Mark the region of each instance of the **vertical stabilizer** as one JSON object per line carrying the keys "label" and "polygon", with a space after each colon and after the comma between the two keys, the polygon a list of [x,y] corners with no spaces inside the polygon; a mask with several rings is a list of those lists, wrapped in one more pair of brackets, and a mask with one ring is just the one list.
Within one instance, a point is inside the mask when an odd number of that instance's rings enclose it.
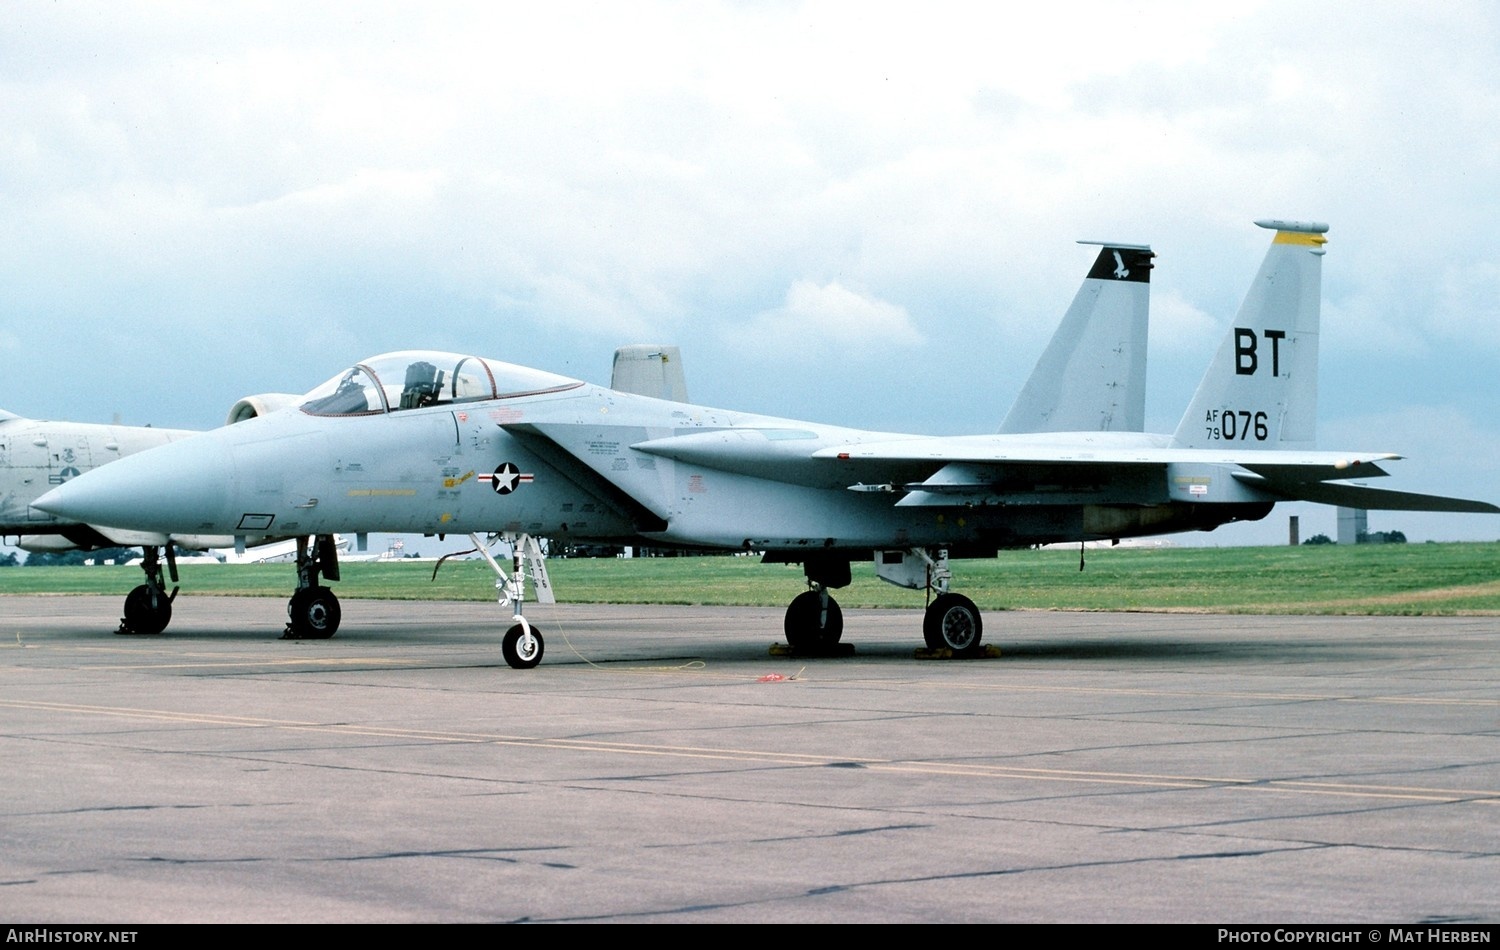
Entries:
{"label": "vertical stabilizer", "polygon": [[1143,431],[1144,420],[1149,281],[1153,254],[1148,246],[1085,241],[1081,244],[1101,244],[1101,249],[1066,314],[1000,428],[1001,433],[1080,431]]}
{"label": "vertical stabilizer", "polygon": [[679,348],[675,346],[636,344],[621,347],[615,351],[610,389],[622,392],[679,402],[687,402],[687,390]]}
{"label": "vertical stabilizer", "polygon": [[1308,449],[1315,447],[1318,347],[1322,262],[1327,224],[1264,220],[1254,223],[1277,232],[1235,320],[1201,382],[1175,434],[1174,441],[1183,447],[1210,448],[1232,445],[1237,448]]}

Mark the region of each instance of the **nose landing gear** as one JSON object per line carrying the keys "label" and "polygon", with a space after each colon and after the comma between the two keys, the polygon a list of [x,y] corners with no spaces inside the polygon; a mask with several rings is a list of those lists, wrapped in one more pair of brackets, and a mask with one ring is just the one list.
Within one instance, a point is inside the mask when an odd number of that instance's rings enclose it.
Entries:
{"label": "nose landing gear", "polygon": [[160,548],[156,546],[144,546],[141,566],[146,578],[145,582],[132,590],[126,597],[120,627],[115,631],[119,634],[155,635],[162,633],[169,624],[172,613],[172,603],[178,591],[176,586],[178,579],[174,549],[169,542],[165,547],[168,572],[174,585],[170,594],[165,591],[165,581],[159,555]]}
{"label": "nose landing gear", "polygon": [[502,637],[501,652],[507,664],[514,669],[530,669],[540,664],[544,651],[544,643],[538,628],[529,623],[523,615],[526,573],[530,570],[537,603],[556,603],[538,541],[527,534],[500,536],[511,545],[513,553],[512,570],[508,575],[476,534],[469,535],[477,551],[483,556],[497,576],[496,585],[501,606],[514,604],[513,624]]}

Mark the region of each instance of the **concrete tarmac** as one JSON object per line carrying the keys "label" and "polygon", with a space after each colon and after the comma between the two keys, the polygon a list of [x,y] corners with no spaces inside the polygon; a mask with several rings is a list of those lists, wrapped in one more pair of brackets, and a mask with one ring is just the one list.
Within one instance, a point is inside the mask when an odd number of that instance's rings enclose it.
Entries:
{"label": "concrete tarmac", "polygon": [[1189,921],[1219,923],[1497,923],[1500,908],[1500,618],[1315,618],[1020,612],[986,614],[985,640],[1003,648],[998,660],[918,661],[920,611],[845,611],[849,659],[787,659],[767,655],[781,628],[780,609],[569,606],[528,608],[546,636],[546,658],[535,671],[510,671],[499,657],[499,635],[510,621],[496,605],[344,601],[343,630],[331,641],[282,641],[283,601],[183,595],[165,636],[116,637],[117,598],[0,596],[0,915],[12,922],[111,923],[249,921],[599,921],[688,922]]}

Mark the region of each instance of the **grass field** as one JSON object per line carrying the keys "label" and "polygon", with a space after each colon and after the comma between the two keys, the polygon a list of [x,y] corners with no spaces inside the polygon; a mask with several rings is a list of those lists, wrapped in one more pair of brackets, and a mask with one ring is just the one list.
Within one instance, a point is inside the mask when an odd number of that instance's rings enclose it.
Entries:
{"label": "grass field", "polygon": [[[1300,614],[1500,615],[1500,542],[1396,545],[1232,548],[1129,548],[1089,550],[1086,571],[1078,572],[1078,551],[1014,551],[989,560],[953,562],[954,586],[984,609],[1122,610]],[[799,566],[765,566],[751,556],[706,558],[551,560],[547,564],[560,601],[576,603],[639,603],[782,606],[805,587]],[[447,562],[432,581],[433,563],[344,564],[342,582],[332,585],[341,597],[416,600],[494,600],[493,575],[482,561]],[[124,594],[141,581],[137,567],[16,568],[0,570],[0,594]],[[209,594],[288,597],[295,582],[290,564],[245,566],[183,565],[182,595]],[[881,583],[867,564],[856,564],[852,586],[835,594],[843,607],[914,607],[924,595]]]}

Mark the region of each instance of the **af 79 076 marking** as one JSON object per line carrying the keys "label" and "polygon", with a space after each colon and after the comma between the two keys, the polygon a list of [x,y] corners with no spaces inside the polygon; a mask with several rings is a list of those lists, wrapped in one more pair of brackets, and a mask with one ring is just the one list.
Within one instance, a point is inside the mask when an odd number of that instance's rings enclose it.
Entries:
{"label": "af 79 076 marking", "polygon": [[1234,410],[1226,408],[1209,410],[1205,421],[1209,439],[1219,441],[1249,441],[1252,437],[1256,441],[1265,442],[1269,436],[1269,415],[1264,411]]}

